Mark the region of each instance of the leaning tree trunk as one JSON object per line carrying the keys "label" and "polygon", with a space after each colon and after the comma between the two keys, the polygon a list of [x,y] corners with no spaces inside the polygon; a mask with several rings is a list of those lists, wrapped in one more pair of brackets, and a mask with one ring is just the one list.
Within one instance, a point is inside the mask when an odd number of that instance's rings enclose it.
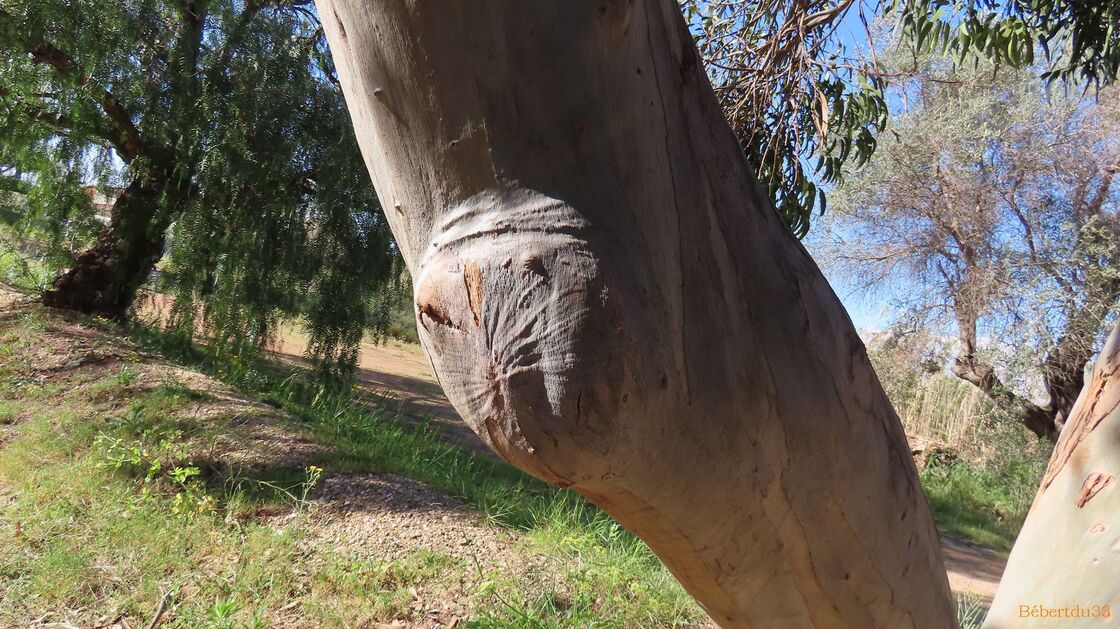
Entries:
{"label": "leaning tree trunk", "polygon": [[429,0],[317,0],[363,153],[414,281],[420,337],[442,386],[463,418],[499,455],[533,475],[580,492],[642,538],[718,622],[729,627],[952,627],[956,623],[937,538],[903,434],[848,317],[812,260],[772,210],[724,120],[674,0],[436,2]]}
{"label": "leaning tree trunk", "polygon": [[43,303],[47,306],[70,309],[121,320],[133,302],[137,292],[163,253],[165,234],[172,213],[166,207],[175,205],[176,194],[165,185],[166,179],[147,173],[137,176],[114,203],[110,224],[103,230],[94,246],[78,255],[71,267],[55,279],[51,288],[43,294]]}
{"label": "leaning tree trunk", "polygon": [[1120,322],[1100,355],[1091,379],[1076,402],[1052,456],[1035,500],[1010,556],[985,626],[992,629],[1028,626],[1116,626],[1120,610],[1120,491],[1115,482],[1120,473]]}

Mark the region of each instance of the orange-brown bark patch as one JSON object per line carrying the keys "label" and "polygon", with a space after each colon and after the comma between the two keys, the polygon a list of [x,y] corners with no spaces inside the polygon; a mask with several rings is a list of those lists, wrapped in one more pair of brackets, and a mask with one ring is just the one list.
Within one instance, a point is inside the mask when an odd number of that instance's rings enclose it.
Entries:
{"label": "orange-brown bark patch", "polygon": [[1098,493],[1113,482],[1114,478],[1111,474],[1096,472],[1087,476],[1082,485],[1076,505],[1081,508]]}
{"label": "orange-brown bark patch", "polygon": [[481,322],[481,305],[483,296],[482,277],[480,267],[473,261],[468,260],[465,264],[464,277],[464,282],[466,286],[469,306],[473,314],[474,322],[476,326],[480,326]]}

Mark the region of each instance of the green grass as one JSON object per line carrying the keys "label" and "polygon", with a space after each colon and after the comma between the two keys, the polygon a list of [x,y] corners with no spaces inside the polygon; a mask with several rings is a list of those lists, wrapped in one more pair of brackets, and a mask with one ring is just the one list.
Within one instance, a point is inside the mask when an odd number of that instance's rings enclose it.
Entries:
{"label": "green grass", "polygon": [[1046,460],[1042,457],[1010,459],[1002,464],[972,464],[961,461],[943,463],[933,460],[921,471],[921,481],[939,530],[969,542],[1001,550],[1010,550],[1022,525],[1045,470]]}
{"label": "green grass", "polygon": [[12,495],[0,519],[9,534],[0,538],[0,571],[5,586],[0,603],[0,624],[13,627],[52,609],[62,618],[68,610],[96,609],[103,615],[149,619],[165,594],[174,602],[174,614],[163,627],[230,627],[267,626],[265,619],[299,599],[303,605],[296,613],[313,625],[338,626],[408,617],[409,587],[421,581],[440,583],[457,573],[445,570],[447,558],[423,554],[397,562],[360,562],[328,551],[309,553],[302,543],[311,523],[298,517],[282,528],[240,517],[259,504],[300,501],[299,483],[312,484],[304,470],[287,478],[261,474],[244,475],[240,480],[282,488],[280,494],[266,495],[242,489],[243,483],[205,482],[194,475],[176,481],[176,470],[192,469],[187,447],[207,434],[183,432],[182,410],[202,395],[180,385],[164,384],[136,398],[117,415],[92,414],[78,402],[38,406],[32,417],[21,423],[19,436],[0,450],[0,480]]}
{"label": "green grass", "polygon": [[[211,374],[290,415],[292,427],[325,447],[329,454],[313,462],[326,475],[354,472],[389,472],[420,480],[475,507],[494,525],[519,532],[516,551],[527,559],[515,572],[492,571],[472,562],[433,552],[415,552],[396,562],[309,547],[305,495],[319,480],[318,468],[283,464],[243,471],[203,463],[198,454],[223,431],[223,421],[200,422],[190,409],[212,398],[175,381],[149,382],[133,363],[111,368],[81,382],[53,383],[32,379],[26,357],[41,354],[34,335],[50,331],[51,321],[35,310],[0,333],[0,399],[0,417],[17,421],[15,434],[0,450],[0,489],[8,502],[0,509],[0,625],[18,625],[51,610],[55,619],[90,625],[94,614],[146,622],[165,596],[173,608],[163,627],[263,627],[280,618],[318,626],[351,626],[411,618],[416,592],[451,592],[465,586],[474,611],[466,627],[566,627],[681,626],[701,621],[705,616],[646,546],[578,494],[550,486],[504,464],[448,444],[429,431],[404,427],[385,409],[301,371],[255,360],[219,362],[206,352],[149,329],[132,330],[135,341],[184,365]],[[982,467],[933,462],[921,476],[939,527],[966,540],[1009,548],[1036,487],[1042,463]],[[254,517],[261,509],[280,505],[296,515],[282,527]],[[970,601],[961,611],[972,627],[984,610]]]}
{"label": "green grass", "polygon": [[[175,465],[188,465],[175,453],[182,440],[157,450],[142,446],[147,455],[170,457],[158,473],[148,474],[147,459],[135,466],[116,465],[111,451],[98,445],[98,437],[132,440],[137,417],[155,426],[190,399],[184,391],[160,387],[134,402],[125,418],[89,415],[80,403],[41,405],[32,418],[20,424],[18,437],[0,450],[0,478],[13,495],[2,516],[5,528],[16,532],[0,539],[0,568],[6,590],[0,604],[0,617],[13,624],[40,616],[43,610],[71,610],[94,605],[103,612],[135,618],[150,617],[165,592],[178,592],[176,616],[167,626],[209,626],[211,601],[232,596],[257,606],[279,607],[288,601],[300,533],[295,528],[278,534],[269,527],[252,525],[241,530],[223,523],[218,507],[234,504],[236,496],[221,496],[221,503],[200,484],[172,482]],[[149,431],[134,442],[144,445],[156,437]]]}
{"label": "green grass", "polygon": [[20,410],[20,404],[15,401],[0,401],[0,423],[9,423],[15,419]]}
{"label": "green grass", "polygon": [[[330,453],[308,466],[280,465],[236,470],[207,459],[206,449],[230,422],[221,418],[200,419],[196,407],[214,402],[211,396],[172,380],[154,382],[135,362],[38,381],[33,363],[50,353],[43,339],[58,327],[52,314],[33,311],[28,317],[4,320],[0,342],[11,349],[0,362],[0,417],[7,413],[16,423],[0,454],[0,625],[14,627],[49,613],[45,620],[92,626],[125,615],[134,626],[147,624],[164,598],[171,609],[161,627],[263,627],[281,620],[316,626],[364,626],[402,619],[421,620],[413,608],[417,591],[437,598],[456,591],[475,610],[464,626],[485,627],[680,626],[704,619],[704,615],[644,545],[575,493],[548,486],[511,467],[446,444],[427,431],[405,428],[381,407],[370,405],[341,387],[318,383],[306,373],[257,362],[219,365],[199,350],[167,343],[168,337],[141,330],[135,335],[148,347],[168,351],[182,362],[218,376],[292,415],[290,430],[310,436]],[[492,524],[521,532],[514,551],[526,559],[510,571],[485,568],[469,560],[419,550],[393,562],[352,555],[306,542],[312,523],[304,509],[306,496],[322,475],[370,471],[395,473],[421,480],[478,508]],[[256,517],[279,507],[295,516],[283,525]]]}
{"label": "green grass", "polygon": [[524,532],[529,552],[561,558],[561,583],[553,583],[552,575],[540,574],[527,585],[523,579],[497,575],[482,580],[483,611],[474,622],[479,626],[615,626],[622,625],[671,626],[693,623],[706,617],[645,544],[577,493],[553,487],[514,468],[441,441],[434,433],[412,429],[394,421],[383,407],[372,406],[343,389],[313,380],[306,371],[286,369],[256,361],[241,365],[218,364],[203,349],[178,345],[174,339],[150,329],[137,329],[136,339],[190,366],[215,375],[298,418],[320,443],[328,444],[334,451],[327,473],[373,471],[393,473],[419,480],[472,506],[494,524]]}
{"label": "green grass", "polygon": [[957,595],[956,599],[957,605],[957,618],[961,629],[981,629],[984,619],[989,609],[983,600],[973,595],[964,594],[966,595]]}

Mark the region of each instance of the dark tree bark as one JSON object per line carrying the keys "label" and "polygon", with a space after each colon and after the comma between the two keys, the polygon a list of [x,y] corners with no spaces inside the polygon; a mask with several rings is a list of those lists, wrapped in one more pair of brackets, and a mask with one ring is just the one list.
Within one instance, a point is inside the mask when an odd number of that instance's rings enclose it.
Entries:
{"label": "dark tree bark", "polygon": [[51,307],[65,308],[118,320],[124,319],[135,298],[137,291],[147,278],[163,253],[166,231],[178,206],[186,197],[185,185],[167,185],[164,178],[150,173],[136,177],[114,203],[110,224],[102,231],[96,244],[77,256],[73,265],[59,276],[42,298],[44,304]]}

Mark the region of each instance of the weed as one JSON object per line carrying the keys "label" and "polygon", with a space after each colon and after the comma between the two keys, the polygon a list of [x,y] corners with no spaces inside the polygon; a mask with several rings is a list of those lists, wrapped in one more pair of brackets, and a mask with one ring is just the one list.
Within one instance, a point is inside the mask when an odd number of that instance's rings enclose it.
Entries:
{"label": "weed", "polygon": [[295,507],[298,513],[305,512],[310,505],[309,494],[319,483],[324,471],[321,467],[314,465],[308,465],[302,472],[303,478],[293,484],[285,484],[260,478],[246,477],[231,475],[226,484],[231,495],[246,495],[247,486],[268,490],[267,492],[247,492],[251,495],[262,497],[270,493],[278,496]]}
{"label": "weed", "polygon": [[20,410],[20,404],[15,401],[0,400],[0,424],[12,422],[18,414]]}
{"label": "weed", "polygon": [[922,484],[938,527],[945,532],[961,537],[970,542],[1001,549],[1010,549],[1025,518],[1045,470],[1046,461],[1042,459],[1012,459],[1000,463],[980,464],[961,461],[945,462],[935,459],[929,462],[921,473]]}
{"label": "weed", "polygon": [[128,386],[135,382],[139,376],[139,372],[135,368],[126,365],[121,368],[115,378],[117,386],[123,388]]}
{"label": "weed", "polygon": [[958,622],[961,629],[980,629],[988,610],[983,600],[973,595],[964,594],[956,596]]}

